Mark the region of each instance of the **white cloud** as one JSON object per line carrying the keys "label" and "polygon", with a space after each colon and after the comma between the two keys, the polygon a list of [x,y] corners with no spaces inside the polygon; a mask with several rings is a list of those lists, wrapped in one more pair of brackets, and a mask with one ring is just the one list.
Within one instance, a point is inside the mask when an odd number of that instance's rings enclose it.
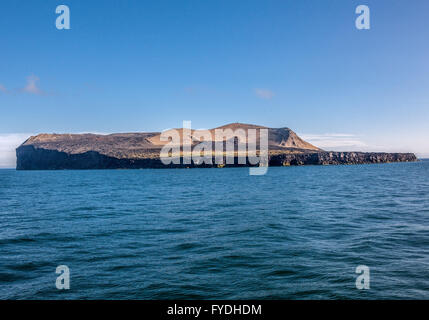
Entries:
{"label": "white cloud", "polygon": [[43,91],[40,87],[39,84],[40,78],[33,74],[26,77],[26,84],[24,87],[12,89],[13,90],[9,90],[2,84],[0,84],[0,93],[13,93],[11,94],[20,93],[25,93],[37,95],[47,95],[47,92]]}
{"label": "white cloud", "polygon": [[265,89],[258,88],[254,90],[256,95],[260,98],[265,99],[269,99],[273,98],[274,94],[274,92],[270,90],[266,89]]}
{"label": "white cloud", "polygon": [[363,140],[361,136],[350,134],[299,134],[303,139],[327,151],[351,151],[374,152],[409,152],[414,153],[421,158],[429,158],[429,144],[426,136],[414,136],[410,140],[409,137],[399,139],[393,135],[386,138],[378,137],[373,137]]}
{"label": "white cloud", "polygon": [[23,89],[22,87],[22,92],[39,95],[41,95],[45,93],[40,89],[38,84],[40,79],[36,76],[35,75],[31,75],[27,77],[27,83],[25,87]]}
{"label": "white cloud", "polygon": [[0,134],[0,168],[16,168],[16,156],[15,149],[33,134],[17,133],[19,134]]}
{"label": "white cloud", "polygon": [[357,136],[352,134],[333,133],[331,134],[301,134],[300,136],[305,140],[316,146],[326,150],[339,151],[362,151],[367,149],[368,145]]}
{"label": "white cloud", "polygon": [[194,93],[195,93],[196,89],[195,87],[187,87],[183,89],[185,90],[184,91],[189,94]]}

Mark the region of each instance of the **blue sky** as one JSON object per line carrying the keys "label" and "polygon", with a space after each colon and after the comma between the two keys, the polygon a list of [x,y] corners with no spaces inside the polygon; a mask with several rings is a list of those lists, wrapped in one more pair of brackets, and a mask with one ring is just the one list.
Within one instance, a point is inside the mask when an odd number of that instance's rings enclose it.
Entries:
{"label": "blue sky", "polygon": [[[412,151],[422,155],[429,155],[429,34],[429,1],[382,0],[370,1],[336,0],[263,0],[232,0],[53,1],[49,0],[19,1],[4,0],[0,4],[0,166],[8,166],[14,146],[28,135],[44,132],[115,132],[156,131],[180,126],[183,120],[191,120],[194,128],[210,128],[236,121],[276,127],[288,126],[316,144],[326,148],[347,150]],[[55,7],[61,4],[69,5],[71,13],[71,30],[55,29]],[[355,29],[355,8],[362,3],[371,9],[371,30]]]}

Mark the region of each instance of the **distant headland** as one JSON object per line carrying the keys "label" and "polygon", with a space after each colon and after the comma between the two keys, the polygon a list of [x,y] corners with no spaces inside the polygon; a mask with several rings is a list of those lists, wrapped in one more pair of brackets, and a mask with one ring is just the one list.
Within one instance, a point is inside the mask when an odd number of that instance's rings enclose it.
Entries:
{"label": "distant headland", "polygon": [[[122,133],[105,135],[93,134],[41,134],[31,137],[16,149],[17,161],[17,170],[51,170],[74,169],[125,169],[158,168],[211,167],[227,167],[256,166],[250,160],[239,161],[240,157],[247,156],[250,148],[241,148],[244,144],[237,132],[267,132],[268,160],[268,166],[321,165],[354,164],[387,163],[392,162],[413,162],[418,160],[413,153],[336,152],[323,150],[301,139],[295,132],[288,128],[271,128],[255,125],[234,123],[208,130],[203,133],[212,137],[210,145],[210,160],[202,163],[179,161],[187,155],[183,146],[179,146],[178,161],[167,164],[161,160],[161,149],[172,142],[162,136],[169,131],[164,132]],[[222,147],[229,142],[235,147],[232,155],[233,163],[226,161],[221,166],[214,159],[219,157],[214,148],[215,144],[221,143]],[[201,142],[202,130],[189,130],[187,134],[183,129],[170,129],[175,131],[180,139],[184,140],[185,135],[189,136],[191,146],[197,145]],[[255,148],[260,148],[263,141],[258,138],[255,144]],[[218,131],[224,133],[219,140]],[[238,150],[245,150],[245,154],[240,154]],[[227,157],[227,153],[222,153],[220,157]]]}

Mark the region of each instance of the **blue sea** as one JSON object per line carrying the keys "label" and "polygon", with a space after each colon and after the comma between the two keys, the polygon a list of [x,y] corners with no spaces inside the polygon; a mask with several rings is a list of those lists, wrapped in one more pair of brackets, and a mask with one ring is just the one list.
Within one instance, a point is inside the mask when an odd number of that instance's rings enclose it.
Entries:
{"label": "blue sea", "polygon": [[[60,171],[28,171],[0,170],[0,299],[429,299],[429,160],[415,163],[339,166],[272,167],[265,176],[249,176],[248,168]],[[55,285],[58,265],[67,265],[70,271],[70,290],[58,290]],[[356,289],[356,268],[359,264],[370,268],[370,289]]]}

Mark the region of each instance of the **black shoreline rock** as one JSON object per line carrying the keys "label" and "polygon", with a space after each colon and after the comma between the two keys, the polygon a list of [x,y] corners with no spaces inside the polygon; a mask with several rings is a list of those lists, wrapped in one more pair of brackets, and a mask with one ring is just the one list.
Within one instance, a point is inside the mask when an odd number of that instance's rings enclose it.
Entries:
{"label": "black shoreline rock", "polygon": [[[38,148],[31,145],[25,145],[17,148],[16,152],[17,156],[17,170],[53,170],[76,169],[131,169],[154,168],[185,168],[200,167],[204,168],[213,167],[218,167],[218,164],[205,164],[199,165],[193,164],[176,164],[164,165],[158,157],[136,159],[128,158],[118,158],[107,156],[95,151],[89,151],[82,153],[74,154],[53,150]],[[387,163],[394,162],[413,162],[417,161],[417,157],[412,153],[385,153],[343,152],[322,152],[287,153],[281,154],[273,154],[269,156],[269,166],[324,165],[357,164]],[[236,157],[233,164],[225,164],[224,167],[238,167],[253,166],[249,163],[239,165]]]}

